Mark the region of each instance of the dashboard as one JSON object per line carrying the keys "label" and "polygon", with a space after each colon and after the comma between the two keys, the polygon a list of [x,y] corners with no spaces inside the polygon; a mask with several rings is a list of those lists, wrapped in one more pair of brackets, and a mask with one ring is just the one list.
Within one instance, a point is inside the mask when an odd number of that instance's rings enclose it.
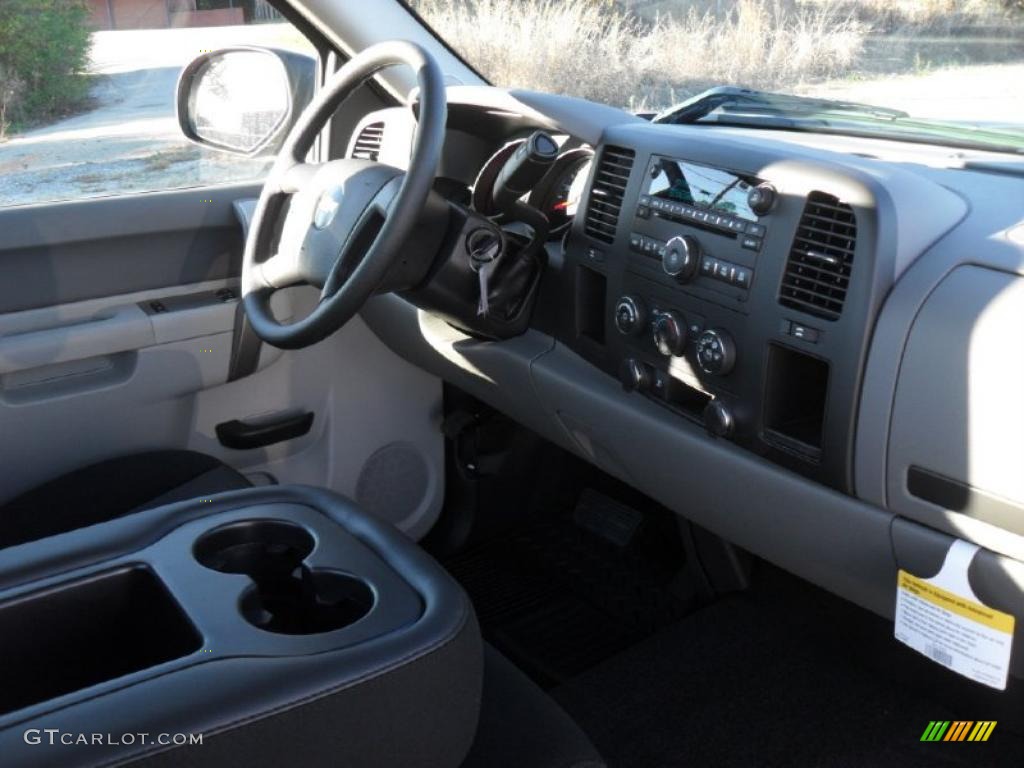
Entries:
{"label": "dashboard", "polygon": [[[698,128],[680,142],[680,127],[643,124],[608,129],[587,195],[587,209],[565,251],[576,311],[561,334],[580,355],[620,378],[626,391],[638,392],[679,416],[704,425],[711,434],[842,491],[853,491],[853,455],[858,397],[873,319],[898,270],[899,250],[884,238],[904,214],[892,194],[907,194],[854,167],[843,167],[763,142],[722,141]],[[922,243],[938,238],[963,212],[963,202],[945,188],[920,183],[912,194],[936,213],[919,234]]]}
{"label": "dashboard", "polygon": [[[462,86],[449,89],[449,140],[440,175],[485,216],[488,189],[508,153],[534,129],[548,130],[562,144],[559,160],[528,200],[555,223],[537,307],[527,334],[500,342],[474,339],[394,296],[378,297],[362,313],[368,325],[397,353],[453,383],[721,536],[878,613],[891,616],[896,568],[935,574],[953,538],[965,538],[985,548],[976,560],[979,596],[995,606],[1024,617],[1024,483],[1018,465],[1024,454],[1006,429],[1024,430],[1024,354],[1019,342],[1024,292],[1024,165],[1020,159],[881,140],[740,128],[658,125],[601,105],[544,94]],[[385,126],[379,157],[398,165],[408,156],[408,111],[386,110],[366,116],[361,126]]]}

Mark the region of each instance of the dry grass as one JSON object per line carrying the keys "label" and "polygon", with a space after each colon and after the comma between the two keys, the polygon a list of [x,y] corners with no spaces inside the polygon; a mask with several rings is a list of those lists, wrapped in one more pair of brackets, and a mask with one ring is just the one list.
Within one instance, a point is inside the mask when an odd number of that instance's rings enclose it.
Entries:
{"label": "dry grass", "polygon": [[[568,94],[638,110],[663,108],[713,85],[729,84],[769,90],[794,91],[825,80],[926,70],[932,67],[1019,58],[1016,40],[1024,37],[1024,0],[411,0],[415,8],[480,71],[496,84]],[[960,32],[977,38],[965,42]]]}
{"label": "dry grass", "polygon": [[650,79],[646,93],[662,105],[715,84],[730,84],[762,89],[793,88],[805,82],[827,79],[847,72],[855,65],[864,45],[867,28],[834,3],[824,2],[812,7],[754,0],[740,0],[724,18],[693,11],[683,18],[656,22],[646,39],[647,47],[643,61],[646,76]]}
{"label": "dry grass", "polygon": [[999,25],[1013,20],[1017,13],[1014,9],[1015,3],[1010,0],[848,0],[847,4],[856,15],[870,24],[877,32],[925,32],[949,34],[961,28],[982,25]]}
{"label": "dry grass", "polygon": [[793,87],[801,82],[833,77],[849,69],[862,49],[867,27],[836,1],[828,0],[806,4],[783,1],[738,0],[723,16],[693,8],[686,15],[662,16],[646,21],[599,0],[476,0],[417,0],[416,9],[492,82],[510,86],[564,93],[635,109],[658,109],[712,85],[724,83],[760,88]]}

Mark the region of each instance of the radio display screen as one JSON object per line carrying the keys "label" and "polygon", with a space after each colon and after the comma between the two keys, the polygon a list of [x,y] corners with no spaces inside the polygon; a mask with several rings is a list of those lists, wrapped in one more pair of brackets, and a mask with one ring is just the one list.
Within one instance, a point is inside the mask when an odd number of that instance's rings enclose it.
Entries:
{"label": "radio display screen", "polygon": [[653,157],[646,194],[658,198],[731,215],[757,222],[758,217],[750,208],[747,201],[749,190],[761,182],[756,177],[738,175],[731,172],[670,158]]}

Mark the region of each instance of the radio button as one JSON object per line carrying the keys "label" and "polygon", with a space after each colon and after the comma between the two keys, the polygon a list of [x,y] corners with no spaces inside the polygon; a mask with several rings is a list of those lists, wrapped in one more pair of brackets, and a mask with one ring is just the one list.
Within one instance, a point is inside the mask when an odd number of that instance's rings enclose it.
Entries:
{"label": "radio button", "polygon": [[741,237],[741,247],[748,250],[759,251],[761,247],[762,242],[760,238],[748,235]]}
{"label": "radio button", "polygon": [[757,237],[764,237],[766,234],[766,229],[765,225],[751,222],[747,222],[745,228],[747,234]]}
{"label": "radio button", "polygon": [[817,343],[819,336],[818,330],[795,322],[791,324],[789,334],[795,338],[812,343]]}
{"label": "radio button", "polygon": [[642,252],[642,244],[644,239],[643,236],[637,233],[630,233],[630,246],[631,250],[638,252]]}

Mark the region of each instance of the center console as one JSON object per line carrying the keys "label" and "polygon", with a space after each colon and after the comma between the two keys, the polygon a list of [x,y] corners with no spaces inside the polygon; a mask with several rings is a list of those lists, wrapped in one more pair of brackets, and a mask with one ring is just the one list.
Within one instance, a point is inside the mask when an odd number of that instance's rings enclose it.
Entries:
{"label": "center console", "polygon": [[666,417],[697,423],[714,435],[837,488],[850,491],[854,413],[870,324],[885,289],[875,275],[885,254],[878,251],[877,191],[869,180],[820,163],[778,156],[754,143],[708,141],[687,133],[685,142],[667,140],[665,131],[633,124],[608,130],[565,251],[567,270],[571,275],[573,312],[561,332],[573,350],[621,379],[624,389],[651,399],[666,409]]}
{"label": "center console", "polygon": [[[253,489],[153,510],[0,552],[0,744],[6,766],[169,765],[459,765],[473,739],[479,703],[482,663],[479,633],[467,597],[439,566],[398,532],[357,511],[350,502],[320,490],[284,487]],[[174,740],[201,733],[202,743]]]}

